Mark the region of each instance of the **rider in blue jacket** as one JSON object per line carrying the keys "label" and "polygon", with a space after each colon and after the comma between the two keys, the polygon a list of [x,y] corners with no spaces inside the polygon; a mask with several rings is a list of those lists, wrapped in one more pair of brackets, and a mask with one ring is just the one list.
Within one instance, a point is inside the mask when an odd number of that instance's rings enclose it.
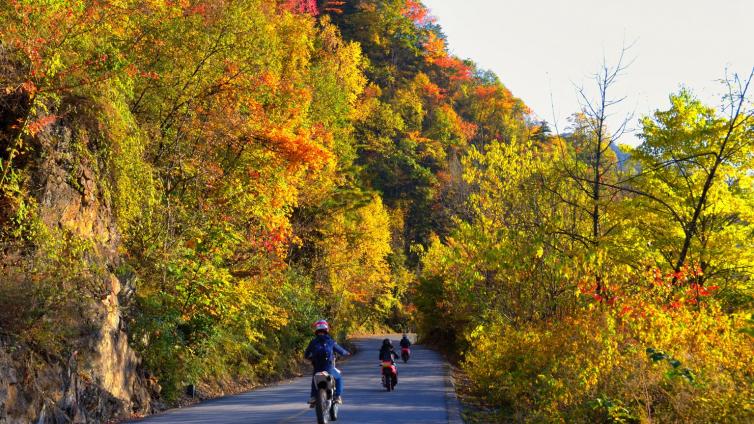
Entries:
{"label": "rider in blue jacket", "polygon": [[[350,352],[339,345],[329,335],[329,326],[326,321],[322,320],[314,323],[315,337],[309,344],[305,352],[305,358],[311,360],[313,367],[313,373],[325,371],[334,377],[336,384],[334,396],[334,402],[342,404],[343,381],[340,372],[335,368],[334,361],[335,357],[334,352],[342,356],[350,356]],[[311,393],[309,404],[312,405],[316,402],[317,389],[312,380]]]}

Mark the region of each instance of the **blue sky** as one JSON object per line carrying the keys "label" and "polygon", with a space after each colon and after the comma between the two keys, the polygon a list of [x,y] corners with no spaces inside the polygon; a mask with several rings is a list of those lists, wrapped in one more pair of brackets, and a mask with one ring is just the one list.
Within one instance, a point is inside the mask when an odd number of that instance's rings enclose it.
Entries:
{"label": "blue sky", "polygon": [[[600,0],[423,0],[448,37],[450,50],[459,57],[472,59],[482,67],[496,72],[506,86],[527,103],[540,118],[553,122],[553,104],[560,131],[564,131],[567,124],[565,118],[579,109],[575,85],[590,87],[590,76],[598,70],[604,57],[609,64],[616,60],[623,45],[632,45],[626,56],[631,64],[614,88],[615,97],[628,97],[615,111],[614,123],[622,116],[633,112],[638,117],[668,105],[668,95],[683,86],[690,88],[699,98],[712,105],[718,105],[723,88],[718,81],[729,71],[747,75],[754,63],[754,0]],[[635,145],[639,140],[629,133],[621,142]]]}

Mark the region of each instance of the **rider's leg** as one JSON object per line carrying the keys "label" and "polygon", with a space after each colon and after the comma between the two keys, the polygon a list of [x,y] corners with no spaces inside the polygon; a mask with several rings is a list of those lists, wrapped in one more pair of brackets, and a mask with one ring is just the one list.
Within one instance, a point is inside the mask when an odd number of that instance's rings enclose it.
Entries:
{"label": "rider's leg", "polygon": [[343,381],[342,377],[340,373],[337,369],[334,368],[329,371],[331,374],[335,379],[336,383],[335,392],[335,396],[340,396],[342,395],[343,387]]}
{"label": "rider's leg", "polygon": [[311,398],[315,398],[317,395],[317,389],[314,382],[314,379],[312,379],[311,386]]}

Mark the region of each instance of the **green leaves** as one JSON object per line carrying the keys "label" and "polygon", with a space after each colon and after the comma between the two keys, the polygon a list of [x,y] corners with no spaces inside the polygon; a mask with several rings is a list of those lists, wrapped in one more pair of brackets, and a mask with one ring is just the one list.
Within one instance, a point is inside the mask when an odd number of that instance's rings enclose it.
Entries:
{"label": "green leaves", "polygon": [[740,332],[754,338],[754,314],[751,314],[748,319],[747,322],[748,326],[744,327],[739,330]]}
{"label": "green leaves", "polygon": [[682,378],[693,385],[696,381],[696,376],[690,369],[683,367],[681,362],[661,351],[658,351],[651,347],[646,349],[646,352],[649,358],[653,363],[657,363],[663,361],[667,362],[670,365],[671,369],[666,372],[665,375],[667,379]]}
{"label": "green leaves", "polygon": [[665,353],[657,351],[654,351],[656,350],[652,348],[648,348],[647,347],[646,352],[649,357],[653,362],[657,362],[663,360],[668,359],[668,357]]}
{"label": "green leaves", "polygon": [[642,421],[618,400],[614,400],[607,397],[599,397],[589,403],[593,410],[603,413],[605,422],[617,424],[628,424],[639,423]]}

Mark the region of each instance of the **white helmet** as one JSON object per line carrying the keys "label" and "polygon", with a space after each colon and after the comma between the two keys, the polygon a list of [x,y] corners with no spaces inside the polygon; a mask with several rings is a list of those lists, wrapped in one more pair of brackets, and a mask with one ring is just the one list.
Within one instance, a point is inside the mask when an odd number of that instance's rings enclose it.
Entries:
{"label": "white helmet", "polygon": [[320,320],[313,324],[314,330],[315,333],[322,330],[326,332],[329,332],[329,325],[326,320]]}

